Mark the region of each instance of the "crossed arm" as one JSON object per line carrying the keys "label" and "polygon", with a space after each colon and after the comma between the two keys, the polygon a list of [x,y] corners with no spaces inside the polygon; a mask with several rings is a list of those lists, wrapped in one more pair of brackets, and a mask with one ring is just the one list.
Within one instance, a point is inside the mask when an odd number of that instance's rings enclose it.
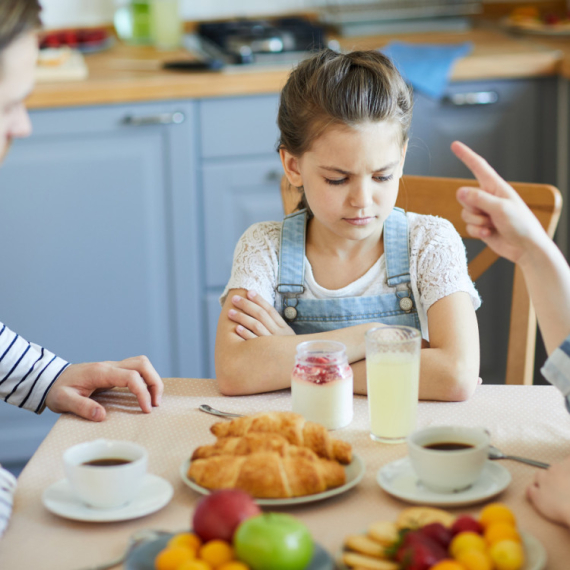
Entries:
{"label": "crossed arm", "polygon": [[[348,361],[353,367],[355,393],[366,394],[365,348],[364,337],[366,331],[382,323],[369,323],[316,334],[296,335],[274,307],[253,291],[233,289],[224,302],[218,324],[215,355],[216,371],[219,388],[225,395],[243,395],[271,391],[290,387],[290,375],[294,366],[296,347],[300,342],[312,340],[336,340],[346,345]],[[431,342],[421,352],[420,398],[438,400],[464,400],[470,396],[477,385],[479,364],[479,347],[477,323],[471,301],[467,293],[458,292],[440,300],[427,311]]]}

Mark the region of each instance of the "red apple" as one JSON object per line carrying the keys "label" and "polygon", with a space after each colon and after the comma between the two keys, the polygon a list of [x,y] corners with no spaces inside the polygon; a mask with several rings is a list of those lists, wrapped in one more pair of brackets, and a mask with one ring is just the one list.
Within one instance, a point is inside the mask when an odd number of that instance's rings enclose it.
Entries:
{"label": "red apple", "polygon": [[204,542],[214,539],[221,539],[231,543],[235,531],[240,523],[253,516],[260,514],[261,510],[248,493],[237,489],[226,489],[214,492],[200,500],[196,507],[193,517],[192,526],[193,530]]}

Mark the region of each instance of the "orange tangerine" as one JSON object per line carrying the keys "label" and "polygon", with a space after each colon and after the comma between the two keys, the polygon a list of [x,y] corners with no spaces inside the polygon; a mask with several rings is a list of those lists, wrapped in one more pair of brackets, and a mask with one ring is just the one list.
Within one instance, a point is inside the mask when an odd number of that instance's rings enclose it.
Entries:
{"label": "orange tangerine", "polygon": [[489,548],[489,554],[495,566],[495,570],[519,570],[524,565],[524,551],[522,545],[518,542],[511,540],[503,540],[495,543]]}
{"label": "orange tangerine", "polygon": [[210,564],[213,568],[217,568],[223,564],[232,561],[234,558],[233,548],[225,541],[218,539],[214,539],[204,544],[199,551],[199,558]]}
{"label": "orange tangerine", "polygon": [[182,546],[186,547],[190,549],[196,554],[201,546],[202,542],[198,536],[193,533],[186,532],[184,533],[179,533],[175,535],[168,541],[167,546],[169,547],[178,546]]}
{"label": "orange tangerine", "polygon": [[177,570],[180,565],[186,561],[190,561],[195,557],[195,553],[188,548],[181,546],[176,546],[172,547],[168,547],[162,550],[156,557],[154,562],[156,570]]}
{"label": "orange tangerine", "polygon": [[479,521],[485,530],[490,524],[498,522],[506,522],[516,527],[516,520],[514,515],[510,508],[504,504],[500,503],[492,503],[484,507],[481,512]]}
{"label": "orange tangerine", "polygon": [[182,563],[176,570],[213,570],[211,566],[206,562],[202,560],[197,559],[193,559]]}
{"label": "orange tangerine", "polygon": [[467,570],[463,565],[456,561],[446,559],[441,561],[430,567],[430,570]]}
{"label": "orange tangerine", "polygon": [[489,524],[484,531],[484,536],[488,544],[491,545],[502,540],[513,540],[519,542],[521,541],[520,535],[515,527],[511,523],[499,521]]}
{"label": "orange tangerine", "polygon": [[248,565],[243,562],[239,561],[230,561],[219,566],[217,570],[250,570]]}
{"label": "orange tangerine", "polygon": [[476,549],[466,549],[459,552],[456,558],[458,562],[460,562],[466,570],[493,570],[493,563],[488,553],[484,551]]}
{"label": "orange tangerine", "polygon": [[458,534],[453,538],[449,546],[449,552],[453,558],[457,558],[458,553],[464,550],[477,550],[486,551],[487,545],[483,537],[477,533],[470,531],[466,531]]}

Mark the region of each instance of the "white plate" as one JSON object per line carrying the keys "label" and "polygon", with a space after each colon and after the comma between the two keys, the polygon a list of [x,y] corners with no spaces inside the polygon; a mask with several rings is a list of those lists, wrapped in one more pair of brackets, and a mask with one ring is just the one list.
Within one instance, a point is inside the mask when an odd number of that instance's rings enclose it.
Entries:
{"label": "white plate", "polygon": [[[362,460],[359,456],[353,454],[352,462],[348,465],[344,466],[346,477],[346,483],[342,486],[330,489],[324,492],[315,494],[298,497],[269,499],[265,498],[256,498],[255,501],[258,505],[265,506],[288,506],[322,500],[344,493],[355,486],[362,480],[365,470],[365,466]],[[199,485],[188,477],[187,475],[190,464],[190,458],[181,464],[180,473],[182,480],[190,487],[199,493],[206,495],[210,493],[210,490]]]}
{"label": "white plate", "polygon": [[479,480],[466,490],[450,493],[438,493],[427,488],[420,482],[412,467],[409,456],[384,465],[378,472],[376,479],[379,485],[388,493],[404,501],[420,505],[445,506],[464,506],[483,501],[496,495],[503,491],[511,482],[510,472],[500,464],[487,461]]}
{"label": "white plate", "polygon": [[[546,551],[542,544],[533,536],[523,531],[519,531],[523,542],[525,553],[525,562],[521,570],[542,570],[546,567],[547,556]],[[350,570],[343,562],[342,559],[343,550],[341,549],[338,553],[336,559],[338,570]]]}
{"label": "white plate", "polygon": [[96,509],[88,506],[77,497],[67,479],[63,479],[53,484],[45,490],[42,496],[42,502],[46,508],[55,514],[73,520],[93,522],[107,522],[128,520],[144,516],[160,509],[166,505],[172,497],[173,493],[172,484],[157,475],[147,474],[140,492],[128,505],[114,509]]}
{"label": "white plate", "polygon": [[[134,547],[129,553],[125,562],[125,570],[155,570],[154,561],[159,552],[164,549],[168,541],[174,534],[169,534],[165,536],[149,542],[145,542]],[[335,562],[331,555],[318,544],[315,541],[313,557],[310,563],[305,570],[335,570]]]}

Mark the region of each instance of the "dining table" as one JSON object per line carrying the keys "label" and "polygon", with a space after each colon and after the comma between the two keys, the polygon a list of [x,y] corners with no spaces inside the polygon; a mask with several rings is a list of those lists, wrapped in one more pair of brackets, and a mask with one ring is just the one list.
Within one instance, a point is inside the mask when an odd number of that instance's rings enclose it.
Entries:
{"label": "dining table", "polygon": [[[125,389],[114,389],[94,396],[107,410],[106,420],[97,424],[70,414],[62,415],[20,474],[10,524],[0,543],[0,569],[5,570],[78,570],[95,566],[118,556],[125,550],[130,536],[139,529],[154,529],[177,532],[191,529],[193,511],[202,495],[184,481],[180,470],[196,447],[215,442],[209,427],[220,421],[228,421],[200,411],[199,406],[205,403],[217,409],[244,415],[270,411],[291,411],[291,390],[243,396],[223,396],[213,379],[168,378],[164,380],[165,388],[161,404],[147,414],[141,412],[135,397]],[[64,479],[63,454],[71,445],[100,438],[131,441],[143,445],[148,450],[148,472],[170,482],[174,492],[171,500],[160,510],[142,517],[114,522],[97,522],[73,520],[51,513],[42,502],[42,493]],[[492,443],[507,454],[529,457],[551,464],[570,455],[570,418],[560,393],[551,386],[486,385],[482,384],[466,402],[419,402],[416,428],[439,425],[482,426],[490,432]],[[407,457],[407,444],[378,443],[370,438],[367,397],[354,395],[354,420],[347,427],[330,432],[333,437],[349,442],[365,468],[361,482],[346,491],[319,501],[276,507],[263,507],[264,511],[276,510],[294,515],[306,524],[316,542],[334,557],[347,535],[363,532],[372,522],[393,521],[410,504],[387,493],[377,482],[377,473],[384,465]],[[543,518],[526,499],[526,490],[539,468],[509,460],[497,460],[512,476],[510,484],[499,494],[480,503],[444,507],[452,513],[478,515],[485,505],[495,500],[507,504],[515,514],[520,529],[537,539],[547,552],[547,570],[568,570],[570,566],[570,530]]]}

